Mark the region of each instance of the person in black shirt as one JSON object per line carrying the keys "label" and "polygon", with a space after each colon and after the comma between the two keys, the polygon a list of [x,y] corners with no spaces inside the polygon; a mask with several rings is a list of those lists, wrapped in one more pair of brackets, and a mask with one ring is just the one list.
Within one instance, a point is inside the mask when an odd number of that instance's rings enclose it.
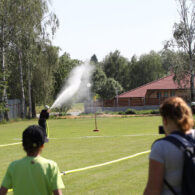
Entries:
{"label": "person in black shirt", "polygon": [[41,126],[43,128],[44,132],[43,132],[45,137],[45,141],[48,142],[48,138],[46,137],[48,137],[47,133],[48,135],[47,128],[48,128],[47,125],[46,121],[49,117],[49,106],[47,105],[45,105],[45,109],[42,110],[40,114],[38,123],[40,127]]}

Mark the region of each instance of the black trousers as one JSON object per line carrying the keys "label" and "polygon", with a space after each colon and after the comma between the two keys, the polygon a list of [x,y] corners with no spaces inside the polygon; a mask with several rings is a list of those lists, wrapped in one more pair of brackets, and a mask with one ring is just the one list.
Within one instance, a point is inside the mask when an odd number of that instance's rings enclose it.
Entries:
{"label": "black trousers", "polygon": [[38,122],[39,126],[41,126],[42,127],[44,136],[47,137],[46,128],[46,119],[42,118],[40,118]]}

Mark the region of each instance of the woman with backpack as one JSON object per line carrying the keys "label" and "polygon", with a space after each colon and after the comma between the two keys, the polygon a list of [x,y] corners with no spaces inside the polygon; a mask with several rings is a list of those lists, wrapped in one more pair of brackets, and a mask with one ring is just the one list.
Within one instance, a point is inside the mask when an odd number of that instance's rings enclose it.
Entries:
{"label": "woman with backpack", "polygon": [[[160,107],[160,113],[162,118],[163,126],[165,134],[165,138],[155,141],[152,147],[151,152],[149,156],[149,172],[148,181],[143,195],[186,195],[186,189],[186,185],[183,184],[184,180],[184,160],[187,156],[184,150],[186,149],[186,145],[192,148],[195,146],[195,132],[192,128],[194,124],[192,113],[190,108],[181,97],[172,97],[166,99]],[[188,195],[193,194],[192,190],[187,187]],[[194,161],[191,165],[193,166]]]}

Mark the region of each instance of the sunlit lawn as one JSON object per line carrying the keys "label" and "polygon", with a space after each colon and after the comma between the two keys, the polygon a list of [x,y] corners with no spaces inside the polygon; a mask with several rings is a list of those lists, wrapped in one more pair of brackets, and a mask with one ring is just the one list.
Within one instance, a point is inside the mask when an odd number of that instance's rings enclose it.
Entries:
{"label": "sunlit lawn", "polygon": [[[153,141],[159,137],[157,130],[161,122],[160,117],[156,116],[151,117],[138,117],[106,118],[98,118],[98,126],[99,132],[93,132],[94,126],[94,118],[68,119],[62,119],[50,120],[48,121],[50,132],[50,142],[46,144],[42,156],[55,160],[58,164],[61,171],[71,170],[114,160],[141,152],[149,150]],[[137,157],[108,165],[79,172],[72,173],[62,176],[66,187],[63,191],[64,194],[73,194],[77,195],[96,194],[100,195],[113,194],[127,194],[138,195],[143,193],[147,177],[148,159],[148,154],[144,154]],[[37,120],[31,120],[2,125],[0,125],[0,145],[11,143],[19,142],[21,137],[22,132],[28,125],[37,123]],[[0,175],[0,181],[2,181],[3,176],[9,163],[13,160],[20,158],[25,155],[21,145],[17,145],[0,147],[0,164],[1,168]]]}

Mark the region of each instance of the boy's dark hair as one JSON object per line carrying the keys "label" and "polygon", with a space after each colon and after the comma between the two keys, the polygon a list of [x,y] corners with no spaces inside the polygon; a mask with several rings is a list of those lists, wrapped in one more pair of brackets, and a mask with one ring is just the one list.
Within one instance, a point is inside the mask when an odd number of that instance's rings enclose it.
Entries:
{"label": "boy's dark hair", "polygon": [[42,127],[41,127],[37,125],[34,125],[30,126],[24,130],[22,138],[23,146],[25,151],[29,153],[30,153],[34,152],[44,144],[44,138],[45,140],[44,136]]}

